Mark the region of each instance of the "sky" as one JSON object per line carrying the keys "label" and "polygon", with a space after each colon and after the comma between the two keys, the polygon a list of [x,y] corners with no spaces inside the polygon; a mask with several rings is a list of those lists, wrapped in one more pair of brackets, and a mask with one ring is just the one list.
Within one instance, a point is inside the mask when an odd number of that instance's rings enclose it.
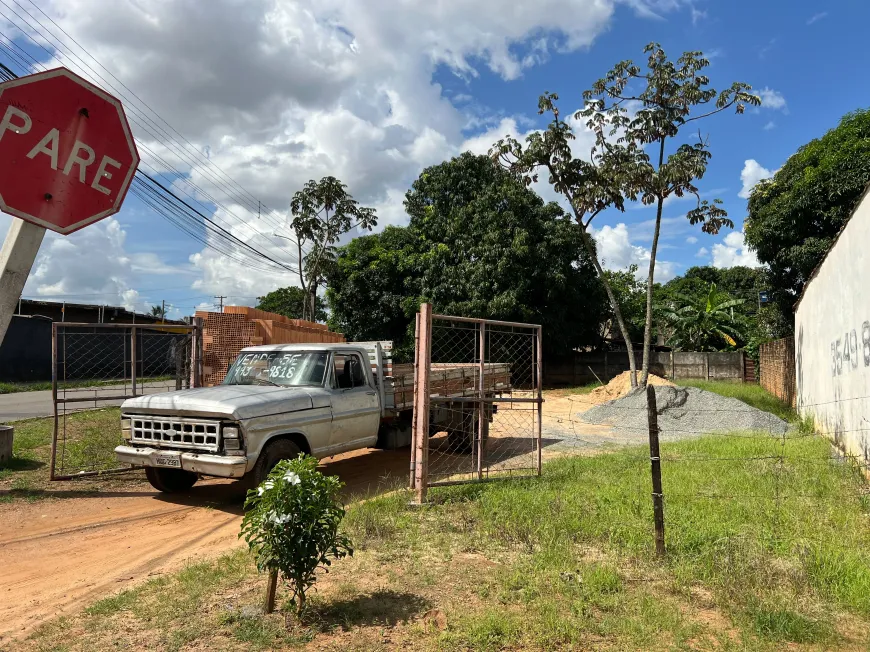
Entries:
{"label": "sky", "polygon": [[[545,91],[558,92],[564,114],[582,108],[582,92],[621,59],[643,62],[643,45],[656,40],[673,59],[686,50],[701,50],[710,60],[711,87],[721,89],[738,80],[751,84],[764,103],[740,116],[729,111],[698,123],[713,155],[700,187],[704,199],[720,198],[736,226],[712,237],[687,223],[690,199],[666,203],[656,271],[656,280],[667,281],[694,265],[757,265],[757,259],[743,244],[742,228],[748,194],[755,182],[772,175],[800,146],[835,126],[843,114],[870,105],[870,87],[863,83],[870,59],[865,43],[870,3],[856,0],[823,3],[793,0],[539,0],[533,4],[496,0],[198,0],[5,0],[0,6],[0,62],[10,65],[10,41],[29,54],[31,71],[63,64],[123,99],[142,158],[140,168],[158,176],[242,240],[288,266],[296,265],[288,217],[290,198],[307,180],[336,175],[361,204],[376,208],[380,227],[408,223],[401,200],[421,170],[468,150],[482,154],[507,133],[522,138],[546,123],[537,113],[537,97]],[[118,214],[68,237],[48,233],[25,288],[24,297],[124,306],[142,312],[165,300],[173,318],[212,306],[220,294],[226,303],[254,305],[259,295],[299,281],[288,270],[260,268],[229,259],[181,231],[131,194]],[[632,206],[600,215],[593,224],[600,254],[608,268],[648,267],[654,208]],[[577,122],[575,151],[588,149],[590,134]],[[546,200],[561,200],[543,181],[534,187]],[[0,236],[12,219],[0,214]]]}

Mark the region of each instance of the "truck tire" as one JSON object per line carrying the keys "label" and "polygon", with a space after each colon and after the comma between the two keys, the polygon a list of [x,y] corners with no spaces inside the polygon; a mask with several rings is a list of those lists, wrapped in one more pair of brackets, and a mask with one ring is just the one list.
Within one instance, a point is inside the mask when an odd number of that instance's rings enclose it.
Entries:
{"label": "truck tire", "polygon": [[198,474],[180,469],[152,467],[145,467],[146,477],[151,485],[160,492],[167,493],[177,493],[184,492],[192,488],[198,479]]}
{"label": "truck tire", "polygon": [[267,477],[269,473],[281,460],[288,459],[296,459],[301,453],[300,448],[293,442],[287,439],[279,439],[268,444],[261,452],[253,470],[252,474],[255,487],[260,485]]}

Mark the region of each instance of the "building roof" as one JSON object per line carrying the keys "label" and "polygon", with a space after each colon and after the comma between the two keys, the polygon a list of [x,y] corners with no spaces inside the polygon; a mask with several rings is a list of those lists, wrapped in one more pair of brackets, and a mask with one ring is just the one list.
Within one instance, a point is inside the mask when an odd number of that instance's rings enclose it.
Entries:
{"label": "building roof", "polygon": [[[141,313],[128,310],[121,306],[115,306],[102,304],[82,303],[55,301],[47,301],[23,298],[20,300],[22,307],[27,306],[31,308],[43,307],[55,309],[84,310],[90,310],[97,311],[102,310],[104,314],[109,311],[123,317],[133,317],[155,321],[160,319],[148,313]],[[182,320],[172,320],[168,319],[164,322],[174,324],[181,324],[186,323]]]}

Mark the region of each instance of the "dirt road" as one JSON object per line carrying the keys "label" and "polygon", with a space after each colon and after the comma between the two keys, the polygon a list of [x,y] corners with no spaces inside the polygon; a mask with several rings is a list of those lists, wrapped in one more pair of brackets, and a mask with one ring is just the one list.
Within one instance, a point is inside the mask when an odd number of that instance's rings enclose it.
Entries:
{"label": "dirt road", "polygon": [[[238,545],[243,496],[241,484],[224,481],[209,481],[198,484],[187,497],[174,499],[131,483],[131,489],[91,497],[61,498],[36,502],[15,502],[0,506],[0,650],[12,638],[22,637],[39,624],[55,616],[79,609],[94,601],[153,576],[175,570],[191,560],[212,557]],[[327,460],[324,469],[339,476],[346,483],[347,496],[365,496],[391,489],[398,483],[407,483],[409,452],[405,449],[397,451],[359,451]]]}
{"label": "dirt road", "polygon": [[[0,650],[10,639],[21,637],[46,620],[78,609],[157,574],[171,572],[191,560],[212,557],[241,544],[238,537],[244,489],[237,483],[216,480],[199,482],[188,496],[178,498],[159,494],[139,480],[128,484],[112,482],[112,488],[92,497],[82,497],[77,483],[62,483],[49,499],[33,502],[17,501],[0,506]],[[372,495],[407,485],[409,466],[409,448],[393,451],[363,450],[324,460],[324,472],[338,475],[346,484],[347,499]],[[605,427],[584,425],[581,432],[572,416],[590,406],[575,398],[549,395],[544,411],[544,455],[586,454],[614,443]],[[507,412],[496,419],[509,418]]]}

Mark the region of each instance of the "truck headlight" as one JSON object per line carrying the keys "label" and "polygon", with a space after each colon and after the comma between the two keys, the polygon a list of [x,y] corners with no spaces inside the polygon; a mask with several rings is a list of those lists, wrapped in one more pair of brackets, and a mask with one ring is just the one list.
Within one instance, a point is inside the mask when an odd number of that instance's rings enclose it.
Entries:
{"label": "truck headlight", "polygon": [[224,441],[224,449],[228,451],[236,451],[240,450],[240,434],[238,426],[223,426],[222,433]]}
{"label": "truck headlight", "polygon": [[128,441],[132,439],[132,420],[128,418],[121,418],[121,432],[122,438]]}

